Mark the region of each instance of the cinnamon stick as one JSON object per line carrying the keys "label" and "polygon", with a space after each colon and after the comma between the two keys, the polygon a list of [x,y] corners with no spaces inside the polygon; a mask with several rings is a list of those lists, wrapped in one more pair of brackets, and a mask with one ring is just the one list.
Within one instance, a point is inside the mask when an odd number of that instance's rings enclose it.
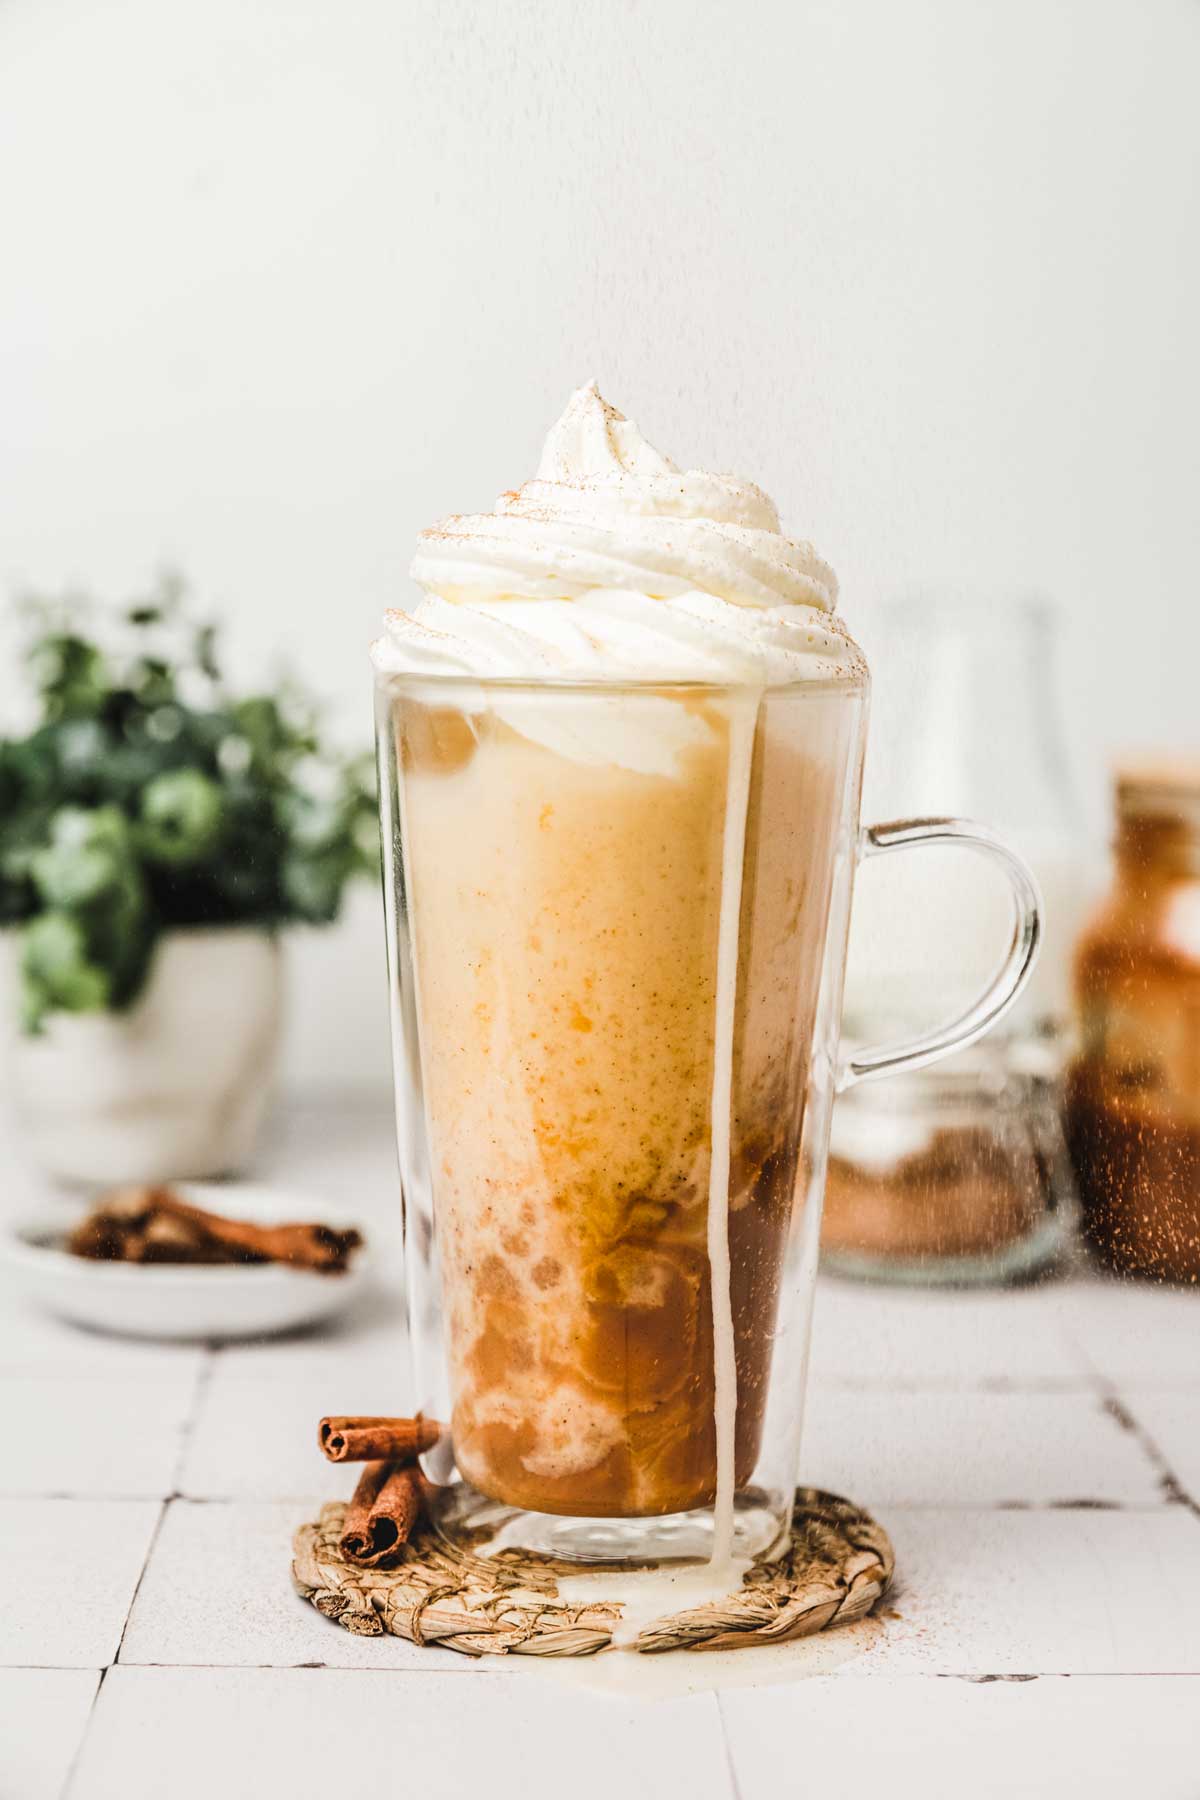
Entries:
{"label": "cinnamon stick", "polygon": [[340,1273],[362,1240],[358,1232],[310,1222],[267,1225],[230,1218],[193,1205],[167,1186],[120,1189],[105,1197],[72,1233],[67,1246],[76,1255],[104,1260],[200,1263],[239,1262],[249,1263],[278,1262],[319,1273]]}
{"label": "cinnamon stick", "polygon": [[359,1566],[372,1568],[384,1566],[401,1551],[418,1519],[422,1502],[421,1476],[415,1465],[398,1467],[386,1461],[366,1464],[345,1514],[340,1542],[341,1554]]}
{"label": "cinnamon stick", "polygon": [[437,1423],[420,1417],[408,1418],[369,1416],[332,1416],[321,1419],[319,1429],[319,1445],[326,1457],[333,1462],[366,1462],[380,1460],[400,1465],[410,1464],[437,1442],[441,1432]]}
{"label": "cinnamon stick", "polygon": [[350,1250],[362,1243],[356,1230],[338,1230],[322,1223],[289,1223],[266,1225],[228,1218],[187,1203],[171,1190],[158,1190],[156,1197],[159,1213],[196,1226],[216,1242],[247,1260],[283,1262],[325,1273],[343,1265]]}

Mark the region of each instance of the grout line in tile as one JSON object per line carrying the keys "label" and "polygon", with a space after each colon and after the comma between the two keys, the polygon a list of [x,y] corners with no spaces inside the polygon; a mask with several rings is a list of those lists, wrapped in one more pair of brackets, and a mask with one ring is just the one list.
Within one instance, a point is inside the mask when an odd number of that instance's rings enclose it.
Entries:
{"label": "grout line in tile", "polygon": [[[921,1682],[939,1680],[959,1680],[981,1685],[999,1682],[1021,1683],[1039,1680],[1122,1681],[1132,1678],[1149,1681],[1168,1680],[1200,1685],[1200,1669],[1153,1670],[1133,1669],[1046,1669],[1025,1673],[911,1668],[892,1670],[879,1668],[852,1679]],[[377,1673],[395,1677],[414,1674],[424,1677],[458,1675],[459,1668],[424,1669],[419,1666],[341,1665],[309,1660],[292,1663],[165,1662],[151,1661],[119,1664],[121,1669],[203,1670],[218,1673],[234,1670],[317,1671],[328,1670],[334,1673]],[[500,1654],[475,1657],[463,1653],[460,1660],[464,1672],[504,1674],[508,1658]],[[80,1673],[78,1665],[28,1662],[3,1665],[4,1672],[20,1671]],[[95,1671],[99,1677],[97,1692],[115,1664]],[[698,1690],[712,1693],[719,1701],[724,1689]]]}
{"label": "grout line in tile", "polygon": [[1105,1408],[1120,1426],[1134,1435],[1145,1455],[1158,1472],[1160,1485],[1166,1503],[1185,1507],[1200,1519],[1200,1496],[1193,1495],[1178,1475],[1151,1433],[1138,1419],[1135,1412],[1136,1402],[1130,1404],[1113,1389],[1109,1390],[1104,1399]]}
{"label": "grout line in tile", "polygon": [[[877,1508],[888,1513],[942,1511],[957,1515],[1019,1511],[1031,1513],[1077,1511],[1155,1515],[1171,1504],[1182,1504],[1195,1510],[1188,1497],[1164,1494],[1162,1501],[1128,1501],[1091,1498],[1087,1496],[1045,1500],[981,1499],[976,1501],[956,1502],[940,1498],[877,1502]],[[203,1494],[173,1491],[164,1499],[172,1505],[241,1507],[318,1506],[323,1503],[310,1492]],[[94,1496],[68,1494],[64,1495],[26,1496],[22,1498],[58,1498],[93,1503]],[[125,1497],[146,1501],[147,1495]],[[104,1496],[101,1502],[119,1497]]]}
{"label": "grout line in tile", "polygon": [[161,1501],[157,1518],[148,1542],[146,1552],[122,1625],[117,1648],[113,1656],[111,1666],[119,1661],[128,1628],[146,1572],[160,1536],[165,1518],[171,1502],[169,1498]]}
{"label": "grout line in tile", "polygon": [[118,1645],[109,1667],[119,1663],[130,1621],[150,1562],[154,1554],[168,1510],[176,1499],[189,1440],[210,1382],[215,1361],[214,1347],[206,1346],[204,1357],[198,1370],[188,1411],[181,1428],[179,1447],[172,1475],[171,1492],[161,1500],[158,1514],[122,1625]]}
{"label": "grout line in tile", "polygon": [[1171,1502],[1138,1502],[1097,1500],[1084,1498],[1044,1501],[983,1501],[971,1504],[948,1503],[943,1500],[881,1502],[876,1509],[889,1515],[895,1513],[952,1513],[956,1515],[1021,1512],[1030,1513],[1066,1512],[1093,1512],[1135,1516],[1159,1516]]}
{"label": "grout line in tile", "polygon": [[[505,1675],[512,1672],[504,1655],[474,1657],[462,1654],[459,1667],[424,1669],[418,1665],[381,1668],[371,1663],[330,1665],[322,1661],[240,1663],[191,1661],[162,1662],[151,1660],[119,1664],[122,1669],[152,1669],[227,1673],[231,1671],[319,1671],[329,1669],[336,1673],[385,1673],[392,1679],[411,1675],[452,1679],[465,1675]],[[1149,1672],[1114,1668],[1110,1670],[1044,1670],[1028,1673],[1002,1673],[979,1670],[907,1670],[896,1672],[883,1669],[871,1671],[862,1678],[912,1681],[959,1680],[981,1685],[999,1682],[1027,1682],[1042,1679],[1103,1679],[1122,1680],[1133,1674],[1150,1681],[1163,1676],[1183,1682],[1192,1681],[1200,1687],[1200,1671],[1189,1670]],[[726,1734],[720,1690],[709,1690],[717,1701],[727,1758],[731,1753]],[[736,1796],[741,1800],[735,1772],[730,1762],[731,1778]],[[60,1665],[18,1665],[24,1667],[56,1667]]]}
{"label": "grout line in tile", "polygon": [[178,1493],[188,1449],[215,1372],[218,1351],[216,1345],[210,1342],[205,1347],[202,1360],[197,1373],[190,1404],[179,1433],[179,1448],[172,1474],[172,1496]]}
{"label": "grout line in tile", "polygon": [[1059,1326],[1060,1340],[1064,1348],[1069,1351],[1076,1365],[1076,1374],[1080,1387],[1100,1395],[1106,1394],[1110,1387],[1103,1370],[1089,1350],[1085,1341],[1069,1323],[1061,1322]]}
{"label": "grout line in tile", "polygon": [[461,1667],[424,1669],[418,1665],[389,1667],[365,1662],[361,1664],[331,1664],[318,1660],[308,1660],[297,1662],[215,1663],[187,1661],[160,1662],[152,1660],[124,1661],[119,1664],[120,1669],[214,1670],[218,1672],[232,1670],[330,1670],[335,1673],[350,1670],[361,1672],[379,1672],[397,1676],[412,1674],[453,1678],[473,1670],[479,1673],[503,1673],[506,1657],[498,1654],[476,1657],[461,1652]]}
{"label": "grout line in tile", "polygon": [[731,1792],[733,1800],[742,1800],[742,1793],[738,1777],[731,1744],[729,1738],[722,1694],[719,1689],[714,1691],[727,1772]]}
{"label": "grout line in tile", "polygon": [[831,1392],[902,1394],[906,1395],[993,1394],[1066,1396],[1097,1393],[1097,1383],[1089,1371],[1073,1377],[1016,1379],[1000,1376],[982,1376],[963,1383],[950,1377],[940,1381],[932,1377],[918,1380],[886,1380],[847,1376],[813,1376],[811,1388]]}
{"label": "grout line in tile", "polygon": [[1099,1681],[1123,1682],[1129,1679],[1152,1681],[1163,1679],[1195,1683],[1200,1689],[1200,1670],[1148,1670],[1113,1667],[1100,1669],[1090,1668],[1045,1669],[1027,1673],[992,1672],[981,1669],[947,1669],[924,1671],[905,1670],[901,1671],[873,1670],[854,1678],[869,1681],[882,1677],[890,1681],[959,1681],[977,1685],[1069,1680],[1078,1682]]}
{"label": "grout line in tile", "polygon": [[[1134,1417],[1119,1396],[1115,1386],[1088,1354],[1083,1344],[1071,1338],[1083,1362],[1080,1385],[1075,1392],[1090,1394],[1117,1426],[1133,1435],[1139,1448],[1158,1477],[1162,1506],[1183,1505],[1200,1516],[1200,1507],[1186,1490],[1149,1434]],[[1098,1501],[1081,1498],[1044,1503],[993,1502],[993,1510],[1099,1510],[1119,1512],[1148,1512],[1155,1508],[1136,1503]]]}
{"label": "grout line in tile", "polygon": [[59,1800],[67,1800],[83,1750],[85,1742],[89,1734],[100,1694],[108,1672],[108,1667],[101,1667],[98,1672],[98,1679],[84,1723],[59,1791]]}
{"label": "grout line in tile", "polygon": [[0,1493],[0,1504],[7,1502],[18,1503],[25,1500],[44,1501],[62,1501],[78,1504],[96,1505],[162,1502],[178,1497],[173,1488],[169,1494],[163,1494],[160,1489],[145,1489],[141,1491],[97,1493],[89,1490],[41,1490]]}
{"label": "grout line in tile", "polygon": [[[18,1663],[6,1663],[0,1666],[0,1674],[5,1674],[16,1670],[65,1672],[79,1674],[84,1665],[55,1662],[26,1661]],[[110,1665],[95,1666],[95,1671],[102,1679]],[[3,1800],[10,1800],[6,1794]]]}

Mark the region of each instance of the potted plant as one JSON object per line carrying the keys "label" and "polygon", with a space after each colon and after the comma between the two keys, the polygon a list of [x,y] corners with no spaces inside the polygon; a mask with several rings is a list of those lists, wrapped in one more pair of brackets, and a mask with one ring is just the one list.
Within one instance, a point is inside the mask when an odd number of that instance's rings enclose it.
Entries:
{"label": "potted plant", "polygon": [[26,600],[27,662],[37,700],[32,729],[0,740],[0,909],[8,1002],[9,1087],[37,1161],[63,1179],[89,1181],[150,1180],[234,1171],[249,1153],[271,1089],[282,1012],[279,931],[289,923],[333,921],[348,879],[378,867],[378,837],[371,758],[340,759],[321,746],[312,707],[293,689],[237,695],[222,678],[215,627],[193,614],[178,578],[164,577],[146,599],[108,616],[83,601]]}

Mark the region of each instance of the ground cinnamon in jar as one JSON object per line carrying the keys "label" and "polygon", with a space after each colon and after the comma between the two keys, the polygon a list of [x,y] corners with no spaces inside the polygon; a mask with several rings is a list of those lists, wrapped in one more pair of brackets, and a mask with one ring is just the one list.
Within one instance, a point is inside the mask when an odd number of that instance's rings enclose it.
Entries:
{"label": "ground cinnamon in jar", "polygon": [[1200,760],[1124,766],[1115,780],[1117,823],[1114,886],[1089,923],[1076,950],[1075,981],[1080,1047],[1067,1076],[1066,1133],[1079,1187],[1085,1239],[1100,1261],[1114,1270],[1182,1282],[1200,1281],[1200,764]]}
{"label": "ground cinnamon in jar", "polygon": [[1057,1085],[1011,1067],[1012,1050],[994,1045],[961,1054],[946,1065],[851,1089],[839,1097],[833,1119],[821,1243],[826,1268],[870,1280],[962,1283],[1019,1279],[1055,1260],[1069,1223],[1061,1208],[1063,1161]]}
{"label": "ground cinnamon in jar", "polygon": [[1009,1146],[984,1129],[970,1128],[936,1130],[925,1147],[898,1159],[888,1171],[865,1168],[843,1157],[832,1157],[828,1169],[822,1242],[827,1251],[900,1258],[950,1258],[986,1255],[1019,1239],[1034,1223],[1042,1201],[1042,1175],[1029,1145]]}

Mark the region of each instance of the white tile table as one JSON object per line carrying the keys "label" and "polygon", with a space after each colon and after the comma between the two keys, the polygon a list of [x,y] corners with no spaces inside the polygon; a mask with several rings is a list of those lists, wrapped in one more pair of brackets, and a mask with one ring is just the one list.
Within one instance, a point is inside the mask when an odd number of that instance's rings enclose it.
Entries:
{"label": "white tile table", "polygon": [[164,1509],[161,1502],[50,1498],[0,1499],[0,1665],[36,1667],[101,1668],[115,1660],[136,1589]]}
{"label": "white tile table", "polygon": [[215,1369],[200,1398],[195,1424],[183,1460],[178,1488],[191,1498],[327,1499],[346,1495],[346,1472],[325,1461],[316,1448],[318,1419],[329,1413],[392,1414],[405,1412],[406,1373],[402,1364],[382,1359],[377,1363],[365,1348],[358,1370],[302,1370],[295,1381],[227,1374],[221,1355],[215,1358]]}
{"label": "white tile table", "polygon": [[144,1573],[121,1645],[121,1665],[224,1666],[325,1666],[337,1668],[435,1670],[469,1678],[476,1666],[454,1651],[423,1650],[398,1637],[363,1638],[330,1626],[318,1612],[292,1594],[289,1573],[291,1532],[308,1508],[296,1501],[216,1501],[201,1503],[180,1500],[171,1503]]}
{"label": "white tile table", "polygon": [[732,1790],[716,1695],[673,1699],[651,1706],[537,1689],[519,1678],[499,1674],[473,1680],[413,1671],[149,1668],[118,1667],[104,1684],[69,1792],[72,1800],[302,1800],[363,1794],[441,1800],[514,1795],[530,1800],[614,1800],[614,1796],[687,1796],[687,1800],[729,1800]]}
{"label": "white tile table", "polygon": [[0,1670],[0,1792],[13,1800],[59,1800],[89,1721],[100,1680],[98,1669],[4,1668]]}
{"label": "white tile table", "polygon": [[1092,1393],[958,1391],[938,1393],[817,1387],[809,1399],[800,1472],[805,1483],[852,1495],[870,1495],[873,1506],[966,1506],[977,1507],[1101,1505],[1154,1506],[1162,1500],[1159,1475],[1136,1437],[1117,1421],[1106,1402]]}
{"label": "white tile table", "polygon": [[985,1683],[878,1676],[866,1696],[852,1683],[819,1678],[796,1690],[791,1708],[778,1705],[778,1690],[739,1690],[721,1695],[720,1704],[742,1800],[856,1800],[865,1795],[927,1795],[932,1800],[1008,1800],[1033,1795],[1086,1795],[1088,1800],[1194,1800],[1196,1743],[1195,1679],[1180,1677],[1052,1678]]}
{"label": "white tile table", "polygon": [[[733,1685],[703,1657],[687,1661],[694,1693],[654,1699],[593,1693],[569,1673],[419,1651],[399,1640],[351,1638],[301,1603],[289,1589],[290,1529],[353,1479],[321,1461],[313,1437],[320,1412],[405,1405],[405,1343],[397,1277],[399,1211],[390,1125],[382,1111],[308,1107],[276,1122],[261,1172],[356,1207],[380,1250],[381,1282],[354,1317],[312,1334],[225,1348],[146,1346],[87,1336],[0,1295],[0,1403],[8,1427],[0,1457],[0,1793],[21,1800],[208,1800],[310,1800],[356,1790],[421,1794],[424,1800],[485,1790],[495,1800],[623,1794],[743,1800],[921,1794],[1057,1796],[1068,1790],[1175,1800],[1200,1790],[1200,1297],[1079,1278],[1003,1294],[910,1293],[822,1282],[817,1309],[804,1476],[875,1506],[895,1538],[899,1576],[885,1618],[817,1654],[801,1644],[748,1686],[745,1661]],[[24,1213],[36,1196],[9,1196]]]}
{"label": "white tile table", "polygon": [[146,1376],[131,1368],[101,1373],[18,1373],[12,1370],[0,1375],[0,1411],[12,1449],[0,1465],[0,1494],[159,1499],[173,1490],[196,1389],[196,1373],[171,1366]]}

